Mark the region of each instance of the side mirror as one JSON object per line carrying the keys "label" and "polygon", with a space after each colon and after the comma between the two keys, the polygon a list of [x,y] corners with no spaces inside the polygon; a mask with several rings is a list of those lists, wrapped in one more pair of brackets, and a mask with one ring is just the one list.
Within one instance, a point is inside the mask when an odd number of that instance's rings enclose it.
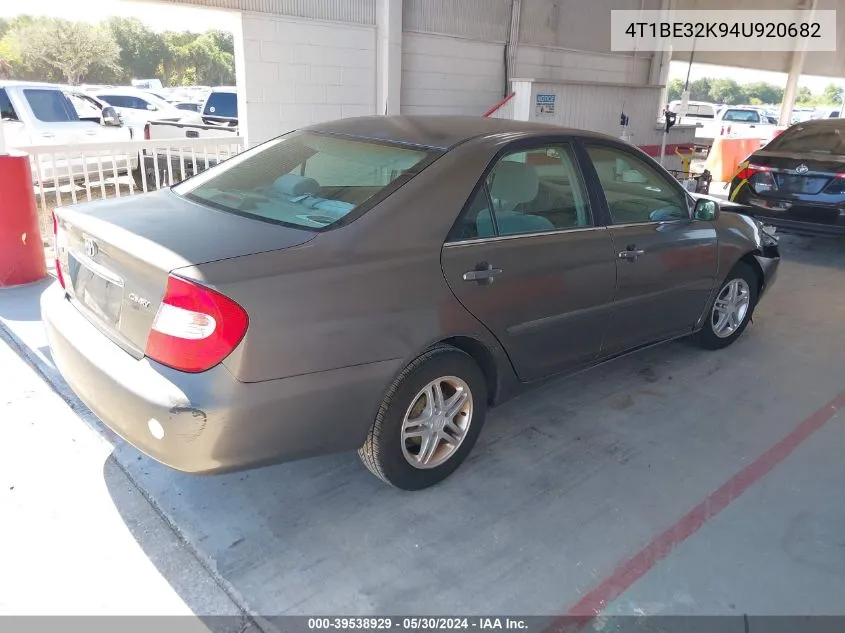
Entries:
{"label": "side mirror", "polygon": [[696,201],[694,212],[694,216],[696,220],[709,221],[715,220],[719,214],[719,205],[717,201],[701,198]]}
{"label": "side mirror", "polygon": [[108,106],[102,109],[102,124],[105,126],[114,127],[118,127],[122,125],[122,122],[116,110],[112,106]]}
{"label": "side mirror", "polygon": [[147,104],[146,109],[149,111],[157,111],[158,109],[155,105],[151,104]]}

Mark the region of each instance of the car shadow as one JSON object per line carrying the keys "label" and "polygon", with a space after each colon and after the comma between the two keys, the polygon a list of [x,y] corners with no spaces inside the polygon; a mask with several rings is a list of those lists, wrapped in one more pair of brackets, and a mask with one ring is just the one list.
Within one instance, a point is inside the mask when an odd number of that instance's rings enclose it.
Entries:
{"label": "car shadow", "polygon": [[[542,561],[552,532],[582,532],[583,513],[565,511],[570,493],[604,473],[626,465],[646,450],[647,436],[679,433],[668,413],[681,390],[687,393],[685,374],[715,371],[717,359],[681,341],[642,352],[572,377],[553,379],[491,412],[478,443],[463,466],[445,483],[413,494],[389,488],[367,472],[355,453],[336,454],[244,472],[204,477],[175,472],[142,455],[121,441],[115,445],[114,458],[197,553],[198,558],[240,596],[246,609],[270,617],[321,613],[410,615],[422,613],[489,613],[506,609],[523,613],[553,613],[563,608],[569,598],[553,587],[522,586],[507,579],[514,554],[508,550],[518,541],[520,554]],[[504,582],[501,590],[467,594],[433,586],[446,577],[464,583],[482,571],[489,576],[488,583]],[[155,548],[140,525],[133,532],[144,551]],[[667,463],[668,477],[677,477],[683,466]],[[107,468],[103,476],[111,491],[115,472]],[[644,414],[649,419],[638,429],[628,423]],[[172,586],[181,595],[187,589],[175,578]],[[439,549],[436,561],[427,559],[433,548]],[[583,583],[590,585],[590,572],[585,569]],[[478,538],[480,550],[467,546]],[[654,463],[654,476],[661,472],[660,464]],[[172,571],[159,567],[166,579]]]}
{"label": "car shadow", "polygon": [[30,284],[8,288],[0,288],[0,319],[11,321],[40,321],[40,302],[32,297],[38,297],[53,283],[54,278],[49,275],[43,279]]}
{"label": "car shadow", "polygon": [[845,269],[845,237],[809,236],[779,231],[777,235],[781,249],[782,257],[785,263],[792,261],[807,264]]}

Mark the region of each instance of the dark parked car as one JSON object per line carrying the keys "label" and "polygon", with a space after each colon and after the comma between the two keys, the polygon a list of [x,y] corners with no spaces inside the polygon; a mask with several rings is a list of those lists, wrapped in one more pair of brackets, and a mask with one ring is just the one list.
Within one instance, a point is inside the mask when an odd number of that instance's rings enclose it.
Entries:
{"label": "dark parked car", "polygon": [[768,224],[801,233],[814,234],[845,234],[845,119],[828,119],[799,123],[789,128],[743,162],[731,183],[730,200],[749,206],[749,212]]}
{"label": "dark parked car", "polygon": [[721,209],[714,199],[691,197],[666,171],[634,147],[607,136],[533,123],[458,117],[370,117],[320,124],[267,142],[165,191],[56,210],[59,282],[43,295],[42,309],[54,360],[72,388],[107,425],[150,456],[184,472],[218,472],[354,448],[373,473],[399,488],[420,489],[444,479],[466,458],[481,431],[487,409],[548,376],[576,371],[654,343],[690,335],[706,349],[725,347],[742,334],[779,264],[777,244],[753,218]]}

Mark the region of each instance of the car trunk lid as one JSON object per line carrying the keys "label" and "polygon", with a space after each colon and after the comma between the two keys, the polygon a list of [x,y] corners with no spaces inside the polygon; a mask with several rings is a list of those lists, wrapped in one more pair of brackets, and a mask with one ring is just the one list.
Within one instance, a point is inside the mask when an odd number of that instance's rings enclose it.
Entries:
{"label": "car trunk lid", "polygon": [[303,244],[316,236],[314,232],[281,226],[199,205],[167,190],[142,196],[104,201],[73,208],[57,210],[57,253],[64,278],[66,291],[83,314],[112,340],[138,359],[142,357],[154,318],[165,292],[169,274],[181,268],[251,254],[283,249]]}
{"label": "car trunk lid", "polygon": [[[756,165],[767,167],[771,172],[775,186],[767,193],[772,197],[800,198],[804,196],[822,196],[821,202],[831,203],[842,199],[845,194],[845,157],[836,155],[822,155],[811,153],[791,153],[771,151],[759,151],[749,159]],[[833,199],[826,199],[831,195]]]}

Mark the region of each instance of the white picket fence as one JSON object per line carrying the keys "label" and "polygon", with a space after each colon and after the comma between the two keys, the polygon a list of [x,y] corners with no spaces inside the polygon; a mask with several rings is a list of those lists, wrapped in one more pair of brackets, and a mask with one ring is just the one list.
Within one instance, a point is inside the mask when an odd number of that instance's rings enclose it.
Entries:
{"label": "white picket fence", "polygon": [[101,198],[138,194],[166,187],[204,170],[241,152],[245,145],[243,137],[213,137],[190,139],[135,140],[122,142],[67,144],[44,144],[16,147],[30,156],[35,194],[43,216],[48,216],[51,208]]}

